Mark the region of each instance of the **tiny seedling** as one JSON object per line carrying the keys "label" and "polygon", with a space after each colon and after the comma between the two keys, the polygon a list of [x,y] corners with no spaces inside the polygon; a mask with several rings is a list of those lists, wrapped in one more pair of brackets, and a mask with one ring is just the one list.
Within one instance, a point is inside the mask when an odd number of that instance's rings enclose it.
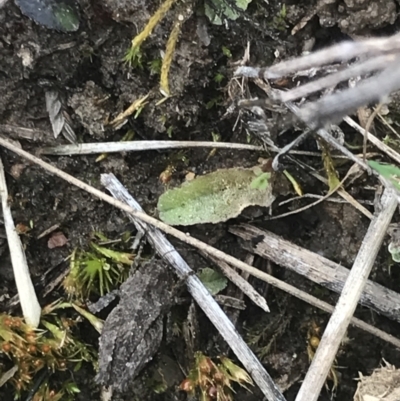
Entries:
{"label": "tiny seedling", "polygon": [[233,384],[236,383],[245,388],[248,389],[246,385],[253,385],[252,380],[245,370],[236,365],[233,361],[225,357],[219,357],[219,363],[214,363],[211,359],[200,352],[196,352],[194,366],[190,371],[188,377],[180,384],[180,389],[186,392],[193,397],[197,395],[199,400],[204,401],[218,400],[225,401],[233,401]]}
{"label": "tiny seedling", "polygon": [[224,46],[222,46],[222,51],[225,56],[229,58],[232,58],[232,54],[229,48],[228,48]]}
{"label": "tiny seedling", "polygon": [[[90,346],[83,343],[73,334],[73,330],[76,325],[76,321],[70,318],[54,314],[54,307],[44,308],[39,328],[34,330],[19,317],[15,317],[4,313],[0,315],[0,352],[8,358],[12,364],[18,367],[16,373],[5,383],[14,387],[16,399],[20,397],[23,391],[28,391],[32,386],[38,373],[46,369],[52,374],[58,371],[64,371],[68,370],[75,371],[79,370],[84,361],[95,365],[97,360],[96,352]],[[51,390],[49,386],[44,386],[36,399],[49,400],[54,398],[40,398],[40,394],[56,393],[55,390]],[[76,385],[70,383],[68,389],[76,388]],[[63,395],[65,389],[61,391]]]}
{"label": "tiny seedling", "polygon": [[121,252],[111,248],[111,243],[109,247],[99,245],[92,241],[90,251],[74,250],[70,258],[70,271],[62,283],[65,290],[70,297],[82,300],[88,298],[92,292],[102,295],[109,292],[127,279],[134,255],[126,252]]}
{"label": "tiny seedling", "polygon": [[274,16],[270,25],[273,29],[280,31],[285,31],[288,27],[287,23],[286,22],[287,13],[286,6],[284,3],[278,14]]}
{"label": "tiny seedling", "polygon": [[221,73],[218,72],[215,76],[214,78],[214,82],[218,84],[220,84],[225,78],[225,76]]}
{"label": "tiny seedling", "polygon": [[[194,8],[188,3],[183,13],[177,13],[177,15],[167,42],[164,56],[161,64],[160,89],[161,93],[167,98],[170,94],[168,76],[175,50],[176,45],[178,41],[182,25],[191,14]],[[177,1],[178,0],[164,0],[154,14],[150,18],[147,24],[139,34],[133,38],[131,46],[124,58],[125,61],[134,67],[141,64],[141,46],[145,40],[149,37],[154,29],[162,20],[166,14]]]}

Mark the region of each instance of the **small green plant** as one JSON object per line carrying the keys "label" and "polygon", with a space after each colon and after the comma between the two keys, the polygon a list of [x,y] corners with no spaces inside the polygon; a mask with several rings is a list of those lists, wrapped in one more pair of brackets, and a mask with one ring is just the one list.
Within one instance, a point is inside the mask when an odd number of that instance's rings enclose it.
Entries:
{"label": "small green plant", "polygon": [[258,171],[254,173],[258,176],[254,178],[250,185],[251,188],[253,189],[266,190],[270,184],[271,174],[272,173],[266,172],[262,172],[261,167]]}
{"label": "small green plant", "polygon": [[35,394],[32,401],[60,401],[58,400],[67,401],[74,401],[76,398],[76,394],[81,393],[75,382],[64,382],[60,389],[56,389],[46,380],[39,388]]}
{"label": "small green plant", "polygon": [[217,73],[214,78],[214,82],[218,84],[222,82],[225,78],[225,76],[221,73]]}
{"label": "small green plant", "polygon": [[224,46],[222,46],[222,51],[225,56],[229,58],[232,58],[232,54],[229,48],[228,48]]}
{"label": "small green plant", "polygon": [[273,17],[272,21],[270,24],[272,28],[280,31],[284,31],[287,29],[286,18],[287,13],[286,6],[287,5],[283,4],[281,9],[277,15]]}
{"label": "small green plant", "polygon": [[208,101],[205,106],[207,110],[209,110],[215,107],[217,107],[223,104],[222,96],[218,95],[220,96],[217,96]]}
{"label": "small green plant", "polygon": [[246,384],[254,385],[252,380],[245,370],[236,365],[233,361],[225,357],[219,357],[220,363],[216,364],[211,359],[200,352],[195,354],[195,361],[194,366],[190,371],[188,377],[180,384],[180,389],[188,393],[193,397],[197,395],[199,400],[204,401],[218,400],[225,401],[233,401],[233,384],[236,383],[247,389]]}
{"label": "small green plant", "polygon": [[172,138],[173,136],[173,130],[174,130],[173,126],[169,126],[171,127],[168,127],[167,131],[166,131],[168,138]]}
{"label": "small green plant", "polygon": [[65,290],[70,297],[82,300],[89,297],[92,292],[103,295],[116,287],[128,278],[130,267],[134,258],[133,254],[119,251],[103,246],[98,245],[94,242],[90,243],[91,251],[84,251],[74,250],[70,259],[70,271],[62,283]]}
{"label": "small green plant", "polygon": [[163,59],[155,59],[148,63],[148,67],[151,75],[157,75],[161,74],[162,60]]}
{"label": "small green plant", "polygon": [[143,54],[140,48],[141,47],[132,47],[130,48],[129,48],[124,57],[123,60],[124,61],[129,64],[132,68],[138,68],[142,70],[143,70]]}
{"label": "small green plant", "polygon": [[[60,371],[70,370],[75,371],[79,370],[84,361],[91,363],[95,366],[97,359],[95,351],[89,346],[80,341],[73,333],[76,321],[67,317],[61,317],[53,313],[43,312],[46,314],[42,317],[39,328],[34,330],[19,317],[15,317],[4,313],[0,315],[0,353],[6,356],[18,369],[13,377],[8,380],[7,384],[13,386],[15,390],[15,397],[19,398],[22,392],[30,389],[37,373],[43,369],[48,369],[50,374]],[[78,391],[75,383],[70,382],[64,390]],[[48,395],[53,391],[48,387],[42,390],[42,395]],[[60,398],[41,398],[39,393],[37,400],[51,400]],[[49,311],[54,310],[50,307]]]}

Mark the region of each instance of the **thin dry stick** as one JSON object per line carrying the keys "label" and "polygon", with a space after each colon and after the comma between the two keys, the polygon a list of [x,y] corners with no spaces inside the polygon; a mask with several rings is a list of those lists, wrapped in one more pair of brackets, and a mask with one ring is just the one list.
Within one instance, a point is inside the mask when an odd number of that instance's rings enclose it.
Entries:
{"label": "thin dry stick", "polygon": [[[238,358],[249,372],[264,394],[269,400],[273,401],[285,400],[277,387],[272,380],[267,372],[236,330],[232,323],[213,298],[209,292],[176,250],[160,231],[152,227],[129,215],[139,230],[145,232],[150,242],[162,258],[166,259],[179,275],[185,279],[188,290],[198,304],[228,344]],[[129,205],[134,209],[143,212],[142,208],[130,195],[113,174],[103,174],[101,178],[103,185],[118,199]]]}
{"label": "thin dry stick", "polygon": [[378,116],[381,122],[392,131],[393,134],[397,136],[396,137],[400,139],[400,134],[393,128],[392,124],[390,124],[379,112]]}
{"label": "thin dry stick", "polygon": [[[24,158],[42,167],[48,172],[61,178],[75,186],[84,190],[98,198],[128,213],[134,217],[157,228],[174,237],[213,256],[278,288],[310,304],[330,313],[334,310],[332,306],[277,279],[229,255],[181,232],[151,217],[144,213],[140,212],[85,183],[32,155],[0,137],[0,145],[10,150]],[[374,328],[358,319],[352,318],[353,325],[373,334],[394,345],[400,348],[398,340],[388,334]]]}
{"label": "thin dry stick", "polygon": [[363,148],[363,158],[364,162],[366,162],[366,158],[367,144],[368,137],[367,133],[369,132],[371,126],[374,119],[381,109],[383,105],[383,104],[381,101],[376,107],[374,111],[373,111],[368,119],[364,129]]}
{"label": "thin dry stick", "polygon": [[[355,199],[349,193],[343,189],[339,189],[337,192],[343,199],[352,205],[369,219],[372,219],[373,216],[371,212],[362,205]],[[323,177],[314,171],[310,171],[309,173],[316,178],[322,182],[323,182],[328,185],[328,180]]]}
{"label": "thin dry stick", "polygon": [[296,398],[296,401],[316,401],[325,382],[345,333],[356,308],[359,299],[377,255],[386,232],[398,204],[397,197],[393,190],[386,188],[381,200],[382,207],[380,213],[374,216],[344,287],[335,309],[327,326],[303,383]]}
{"label": "thin dry stick", "polygon": [[110,153],[133,151],[155,150],[179,148],[217,148],[232,149],[255,150],[263,150],[262,146],[258,146],[236,143],[212,142],[190,141],[148,141],[145,140],[141,141],[112,142],[96,143],[90,143],[71,145],[66,145],[44,148],[41,152],[42,154],[55,155],[80,155],[85,154]]}
{"label": "thin dry stick", "polygon": [[350,168],[345,177],[339,182],[337,186],[330,191],[325,195],[316,201],[303,207],[297,209],[292,211],[275,216],[270,217],[269,220],[273,220],[289,216],[290,215],[296,214],[306,210],[313,207],[322,202],[328,198],[340,189],[349,176],[352,174],[352,168]]}
{"label": "thin dry stick", "polygon": [[[377,138],[374,135],[367,131],[366,134],[369,141],[388,156],[395,161],[400,164],[400,154],[395,151]],[[365,131],[365,129],[363,128],[352,119],[349,117],[345,117],[344,120],[346,123],[355,129],[362,135],[364,135]]]}

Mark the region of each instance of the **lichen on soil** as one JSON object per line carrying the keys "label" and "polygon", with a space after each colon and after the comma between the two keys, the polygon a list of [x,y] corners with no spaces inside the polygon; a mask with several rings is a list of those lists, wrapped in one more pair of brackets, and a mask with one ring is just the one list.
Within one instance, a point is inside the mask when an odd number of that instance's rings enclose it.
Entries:
{"label": "lichen on soil", "polygon": [[[0,9],[0,133],[18,139],[10,133],[1,132],[6,125],[31,128],[44,134],[35,141],[19,139],[24,149],[34,152],[42,145],[54,145],[63,142],[63,138],[53,139],[45,104],[45,92],[49,87],[59,92],[80,142],[113,141],[121,139],[127,130],[133,130],[136,139],[212,140],[214,134],[220,134],[220,140],[245,143],[248,139],[244,125],[236,123],[237,114],[222,118],[231,102],[228,89],[234,63],[242,58],[248,43],[250,47],[250,65],[259,66],[270,65],[276,58],[283,59],[299,55],[303,51],[322,47],[347,38],[394,32],[398,27],[399,2],[393,0],[343,1],[327,0],[286,2],[254,0],[236,21],[227,21],[221,26],[211,25],[202,12],[203,0],[186,2],[195,10],[183,26],[169,76],[172,96],[160,104],[159,75],[151,71],[152,62],[161,59],[172,24],[185,1],[177,2],[142,47],[142,66],[134,69],[122,61],[133,38],[144,26],[159,5],[157,1],[133,0],[79,0],[80,26],[77,32],[65,33],[47,29],[24,16],[14,2],[9,0]],[[0,154],[5,165],[15,222],[34,227],[23,239],[33,279],[37,282],[48,269],[65,268],[65,260],[74,248],[88,246],[93,230],[112,238],[133,229],[122,213],[1,148]],[[188,172],[200,174],[222,168],[255,166],[261,154],[256,152],[220,151],[210,154],[209,150],[190,150],[110,154],[103,162],[95,163],[96,156],[43,157],[47,162],[100,189],[100,173],[114,173],[149,214],[154,215],[158,198],[166,189],[158,176],[173,163],[174,169],[169,187],[181,183]],[[190,227],[187,232],[243,260],[247,254],[228,231],[228,224],[253,219],[261,226],[347,267],[351,266],[369,223],[349,205],[324,202],[311,210],[272,222],[262,221],[268,211],[255,209],[228,223]],[[322,326],[329,320],[327,315],[278,291],[252,279],[252,284],[267,297],[272,312],[268,317],[246,300],[247,309],[240,314],[237,326],[243,336],[262,327],[268,335],[253,346],[256,354],[274,337],[274,343],[262,361],[275,379],[282,385],[293,383],[285,394],[288,400],[293,400],[308,367],[307,352],[307,325],[314,319]],[[175,340],[165,345],[132,386],[131,392],[120,399],[167,400],[185,399],[185,395],[177,389],[189,367],[189,358],[180,358],[182,342]],[[351,400],[357,385],[355,381],[359,371],[368,374],[378,367],[382,357],[399,368],[400,356],[398,350],[358,330],[351,328],[348,333],[349,340],[338,356],[340,381],[336,399]],[[16,292],[6,244],[0,233],[0,298],[3,305]],[[104,127],[104,122],[115,117],[134,101],[150,92],[151,99],[138,116],[116,131]],[[213,357],[230,351],[199,311],[203,329],[199,333],[202,350]],[[95,373],[86,367],[73,375],[81,390],[75,400],[99,399],[99,388],[93,381]],[[317,289],[300,277],[273,265],[272,272],[289,282],[334,304],[337,297]],[[394,290],[398,290],[399,274],[394,267],[390,276],[387,269],[387,253],[382,252],[374,272],[374,280]],[[37,239],[38,234],[57,223],[69,242],[62,248],[48,249],[46,238]],[[365,309],[359,309],[357,315],[391,333],[398,332],[398,325]],[[173,242],[194,270],[209,266],[208,262],[184,245]],[[162,394],[155,394],[149,378],[160,372],[168,386]],[[236,399],[257,400],[262,398],[255,388],[251,394],[240,389]],[[0,388],[0,399],[12,400],[12,391],[6,386]],[[306,16],[310,21],[293,36],[291,29]],[[82,329],[82,338],[97,347],[98,339],[94,333],[86,335]],[[319,184],[309,182],[299,173],[306,189],[318,191]],[[40,301],[45,304],[63,294],[58,290]],[[303,145],[308,149],[316,150],[315,143],[310,141]],[[324,391],[320,400],[330,400],[330,392]],[[354,195],[362,190],[353,188]],[[169,366],[163,372],[160,366]]]}

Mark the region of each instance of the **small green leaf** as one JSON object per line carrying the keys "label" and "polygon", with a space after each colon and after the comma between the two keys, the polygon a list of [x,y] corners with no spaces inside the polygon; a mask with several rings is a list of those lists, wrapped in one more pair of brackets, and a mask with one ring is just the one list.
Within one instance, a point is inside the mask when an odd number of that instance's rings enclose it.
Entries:
{"label": "small green leaf", "polygon": [[65,386],[66,391],[71,394],[75,393],[79,393],[81,392],[76,383],[74,382],[69,382],[71,383],[67,383]]}
{"label": "small green leaf", "polygon": [[223,74],[219,73],[217,73],[214,78],[214,82],[219,83],[221,83],[224,78],[225,78]]}
{"label": "small green leaf", "polygon": [[268,188],[271,175],[270,173],[262,173],[251,182],[251,188],[254,189],[265,190]]}
{"label": "small green leaf", "polygon": [[222,51],[225,56],[229,58],[232,58],[232,54],[229,48],[228,48],[224,46],[222,46]]}
{"label": "small green leaf", "polygon": [[400,191],[400,168],[397,167],[393,165],[379,163],[375,161],[369,161],[368,163],[372,169],[376,171],[384,178],[392,184],[394,188]]}
{"label": "small green leaf", "polygon": [[227,280],[225,276],[218,272],[210,268],[203,268],[198,275],[199,278],[211,294],[212,295],[216,295],[224,289],[226,288],[227,284]]}
{"label": "small green leaf", "polygon": [[111,249],[105,247],[101,247],[93,243],[91,244],[93,248],[104,256],[113,260],[114,262],[129,265],[131,265],[135,255],[128,253],[115,251]]}
{"label": "small green leaf", "polygon": [[272,186],[259,183],[264,189],[255,188],[251,186],[257,175],[253,169],[231,168],[233,169],[224,169],[202,176],[198,177],[191,181],[183,184],[180,188],[175,188],[164,193],[159,199],[157,206],[161,220],[171,225],[188,225],[210,223],[216,224],[238,216],[245,207],[256,205],[266,207],[270,206],[275,198],[272,193]]}

